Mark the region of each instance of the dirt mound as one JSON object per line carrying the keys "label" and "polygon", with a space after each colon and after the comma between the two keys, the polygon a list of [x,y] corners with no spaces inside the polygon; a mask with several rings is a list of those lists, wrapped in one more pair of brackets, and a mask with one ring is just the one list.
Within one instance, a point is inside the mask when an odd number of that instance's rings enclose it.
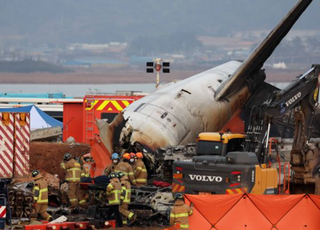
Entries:
{"label": "dirt mound", "polygon": [[64,179],[64,170],[60,169],[60,164],[62,161],[64,154],[68,152],[75,156],[80,156],[89,152],[90,152],[90,146],[86,144],[76,144],[72,145],[67,143],[40,142],[39,142],[30,142],[30,169],[32,170],[36,169],[40,170],[44,170],[51,174],[58,174],[60,179]]}

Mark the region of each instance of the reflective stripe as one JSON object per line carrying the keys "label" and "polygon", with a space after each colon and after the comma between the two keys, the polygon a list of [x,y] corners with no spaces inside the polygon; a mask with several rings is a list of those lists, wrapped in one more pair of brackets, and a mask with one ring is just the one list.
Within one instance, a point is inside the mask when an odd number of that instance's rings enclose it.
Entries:
{"label": "reflective stripe", "polygon": [[113,189],[113,185],[111,184],[110,184],[106,187],[111,187],[109,188]]}
{"label": "reflective stripe", "polygon": [[72,198],[74,199],[70,199],[70,202],[74,202],[79,200],[76,198]]}
{"label": "reflective stripe", "polygon": [[121,193],[121,190],[114,190],[110,192],[116,195],[114,195],[114,200],[109,200],[109,204],[121,203],[120,202],[118,198],[118,193]]}
{"label": "reflective stripe", "polygon": [[171,217],[173,217],[174,219],[175,215],[176,214],[171,213],[170,216]]}
{"label": "reflective stripe", "polygon": [[180,224],[180,228],[189,228],[189,225],[187,224]]}
{"label": "reflective stripe", "polygon": [[193,213],[192,209],[191,211],[190,209],[189,215],[192,215]]}
{"label": "reflective stripe", "polygon": [[139,171],[138,170],[143,172],[147,172],[147,170],[146,169],[141,167],[137,167],[135,171]]}
{"label": "reflective stripe", "polygon": [[113,204],[118,203],[116,204],[120,203],[116,200],[112,201],[109,201],[109,204]]}
{"label": "reflective stripe", "polygon": [[108,183],[107,189],[107,195],[110,195],[111,193],[111,191],[109,191],[108,187],[109,188],[113,189],[113,185],[110,183],[109,185]]}
{"label": "reflective stripe", "polygon": [[74,178],[64,178],[69,182],[80,182],[80,179]]}
{"label": "reflective stripe", "polygon": [[129,172],[129,175],[134,175],[134,173],[133,172]]}
{"label": "reflective stripe", "polygon": [[80,178],[78,178],[76,177],[76,173],[77,171],[81,171],[81,169],[79,168],[72,168],[65,170],[71,172],[72,172],[72,177],[69,177],[65,178],[66,180],[70,182],[70,181],[75,182],[80,182]]}
{"label": "reflective stripe", "polygon": [[128,174],[129,173],[125,172],[119,170],[115,170],[116,173],[121,172],[122,172],[126,175],[124,176],[128,176]]}
{"label": "reflective stripe", "polygon": [[46,188],[42,189],[40,189],[39,200],[38,198],[37,203],[48,203],[48,199],[42,199],[43,193],[48,192],[48,189]]}
{"label": "reflective stripe", "polygon": [[79,168],[69,168],[71,169],[67,169],[67,171],[81,171],[81,169]]}
{"label": "reflective stripe", "polygon": [[187,217],[190,215],[187,213],[182,213],[178,214],[174,214],[175,219],[176,218],[183,217]]}
{"label": "reflective stripe", "polygon": [[130,203],[131,201],[129,197],[129,196],[131,193],[131,189],[125,189],[126,193],[125,195],[125,199],[122,201],[125,203]]}
{"label": "reflective stripe", "polygon": [[49,215],[46,219],[48,222],[49,220],[49,219],[53,216]]}
{"label": "reflective stripe", "polygon": [[79,203],[80,204],[86,203],[86,200],[84,199],[82,200],[80,200]]}
{"label": "reflective stripe", "polygon": [[46,200],[39,200],[36,202],[40,204],[43,203],[48,203],[48,199],[44,199]]}
{"label": "reflective stripe", "polygon": [[147,182],[147,179],[136,179],[136,181],[142,183]]}
{"label": "reflective stripe", "polygon": [[60,166],[62,169],[65,169],[65,164],[63,163],[61,163]]}
{"label": "reflective stripe", "polygon": [[128,217],[130,220],[134,215],[131,211],[130,214],[129,213]]}

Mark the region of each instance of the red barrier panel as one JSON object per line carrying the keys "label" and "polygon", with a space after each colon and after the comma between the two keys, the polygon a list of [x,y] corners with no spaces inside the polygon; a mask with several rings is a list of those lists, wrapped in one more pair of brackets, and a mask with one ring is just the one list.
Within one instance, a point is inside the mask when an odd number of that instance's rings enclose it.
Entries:
{"label": "red barrier panel", "polygon": [[[35,225],[26,225],[24,226],[24,230],[64,230],[62,229],[74,230],[95,229],[93,228],[92,228],[88,221],[82,221],[78,222],[69,222],[50,224],[51,223],[46,223]],[[105,222],[105,227],[104,229],[110,228],[114,228],[116,227],[116,223],[115,220],[109,220]]]}
{"label": "red barrier panel", "polygon": [[194,214],[189,217],[190,230],[206,229],[219,230],[231,230],[238,229],[255,230],[259,229],[278,230],[299,229],[320,230],[320,196],[314,195],[264,195],[242,194],[234,195],[185,195],[187,204],[194,203]]}
{"label": "red barrier panel", "polygon": [[70,230],[87,229],[88,225],[88,222],[65,222],[63,223],[59,223],[53,224],[47,223],[35,225],[28,225],[24,226],[24,229],[27,230],[48,230],[52,229],[57,230],[68,228]]}

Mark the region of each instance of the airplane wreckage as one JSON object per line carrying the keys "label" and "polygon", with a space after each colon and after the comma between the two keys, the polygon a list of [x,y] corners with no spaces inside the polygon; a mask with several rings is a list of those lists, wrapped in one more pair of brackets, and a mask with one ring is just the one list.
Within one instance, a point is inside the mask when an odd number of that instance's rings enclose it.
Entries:
{"label": "airplane wreckage", "polygon": [[[172,82],[159,87],[152,93],[131,104],[109,124],[102,120],[96,120],[102,141],[110,153],[115,152],[143,151],[152,156],[151,165],[162,157],[156,154],[160,149],[178,146],[186,146],[190,143],[194,143],[198,134],[202,132],[235,131],[227,125],[229,121],[238,117],[238,121],[248,120],[245,116],[249,116],[252,106],[259,105],[266,100],[269,94],[279,89],[265,82],[266,76],[263,65],[311,2],[313,0],[300,0],[283,19],[265,38],[243,62],[237,61],[230,61],[201,73],[177,82]],[[280,136],[284,137],[285,133],[280,132]],[[291,138],[295,130],[291,130]],[[171,157],[171,161],[178,158]],[[240,120],[240,111],[243,116]],[[192,146],[191,151],[195,149]]]}
{"label": "airplane wreckage", "polygon": [[114,152],[114,145],[119,145],[123,148],[127,149],[137,145],[149,151],[154,151],[158,148],[169,146],[183,145],[195,141],[195,136],[201,132],[209,132],[221,130],[229,121],[245,104],[249,98],[257,94],[264,94],[277,89],[264,81],[266,76],[262,66],[311,2],[311,0],[301,0],[295,6],[287,15],[266,37],[249,56],[244,62],[235,61],[231,61],[188,78],[177,82],[172,82],[159,87],[152,93],[131,104],[109,124],[103,121],[98,121],[100,135],[103,142],[110,152]]}
{"label": "airplane wreckage", "polygon": [[[161,149],[166,147],[188,145],[195,142],[197,135],[202,132],[211,132],[224,130],[230,120],[239,115],[239,110],[249,114],[254,105],[259,105],[267,99],[268,95],[278,89],[265,82],[266,76],[262,67],[264,63],[312,1],[313,0],[300,0],[287,15],[270,33],[249,56],[244,62],[231,61],[181,81],[171,83],[157,88],[155,92],[138,100],[130,105],[109,124],[102,120],[97,120],[101,139],[109,153],[118,152],[144,151],[148,165],[157,174],[163,162],[159,164]],[[133,190],[134,202],[130,203],[130,208],[140,214],[137,222],[142,226],[164,225],[168,220],[168,212],[173,200],[171,187],[159,188],[146,186],[145,190],[137,188]],[[84,219],[94,220],[104,220],[108,215],[108,207],[104,205],[106,200],[101,199],[99,191],[105,191],[106,186],[97,183],[89,187],[91,205],[82,214]],[[31,202],[27,202],[28,207],[24,207],[21,190],[14,188],[8,192],[14,194],[9,201],[10,205],[16,201],[22,201],[16,205],[13,214],[21,218],[23,214],[28,218],[31,214]],[[79,219],[79,215],[73,217],[71,211],[63,207],[60,192],[51,193],[51,197],[55,198],[57,207],[53,210],[53,216],[68,215],[69,222],[73,218]],[[304,75],[298,79],[317,83],[320,70],[320,66],[314,66]],[[221,176],[213,176],[200,177],[200,175],[192,174],[189,179],[195,180],[214,181],[221,182]],[[314,92],[312,87],[313,103],[318,99],[318,91]],[[28,199],[32,201],[32,193],[28,193]],[[172,167],[173,156],[169,161]],[[26,193],[30,188],[24,188]],[[30,225],[28,229],[35,229]],[[163,172],[166,166],[162,165]],[[293,83],[288,89],[293,88]]]}

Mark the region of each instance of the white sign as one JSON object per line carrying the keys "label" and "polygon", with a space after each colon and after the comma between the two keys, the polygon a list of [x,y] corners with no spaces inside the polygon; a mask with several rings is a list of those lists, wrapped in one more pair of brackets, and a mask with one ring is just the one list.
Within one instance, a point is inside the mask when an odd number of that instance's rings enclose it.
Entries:
{"label": "white sign", "polygon": [[213,176],[203,175],[189,174],[190,180],[194,181],[194,180],[198,181],[209,182],[222,182],[222,180],[223,180],[221,176]]}

